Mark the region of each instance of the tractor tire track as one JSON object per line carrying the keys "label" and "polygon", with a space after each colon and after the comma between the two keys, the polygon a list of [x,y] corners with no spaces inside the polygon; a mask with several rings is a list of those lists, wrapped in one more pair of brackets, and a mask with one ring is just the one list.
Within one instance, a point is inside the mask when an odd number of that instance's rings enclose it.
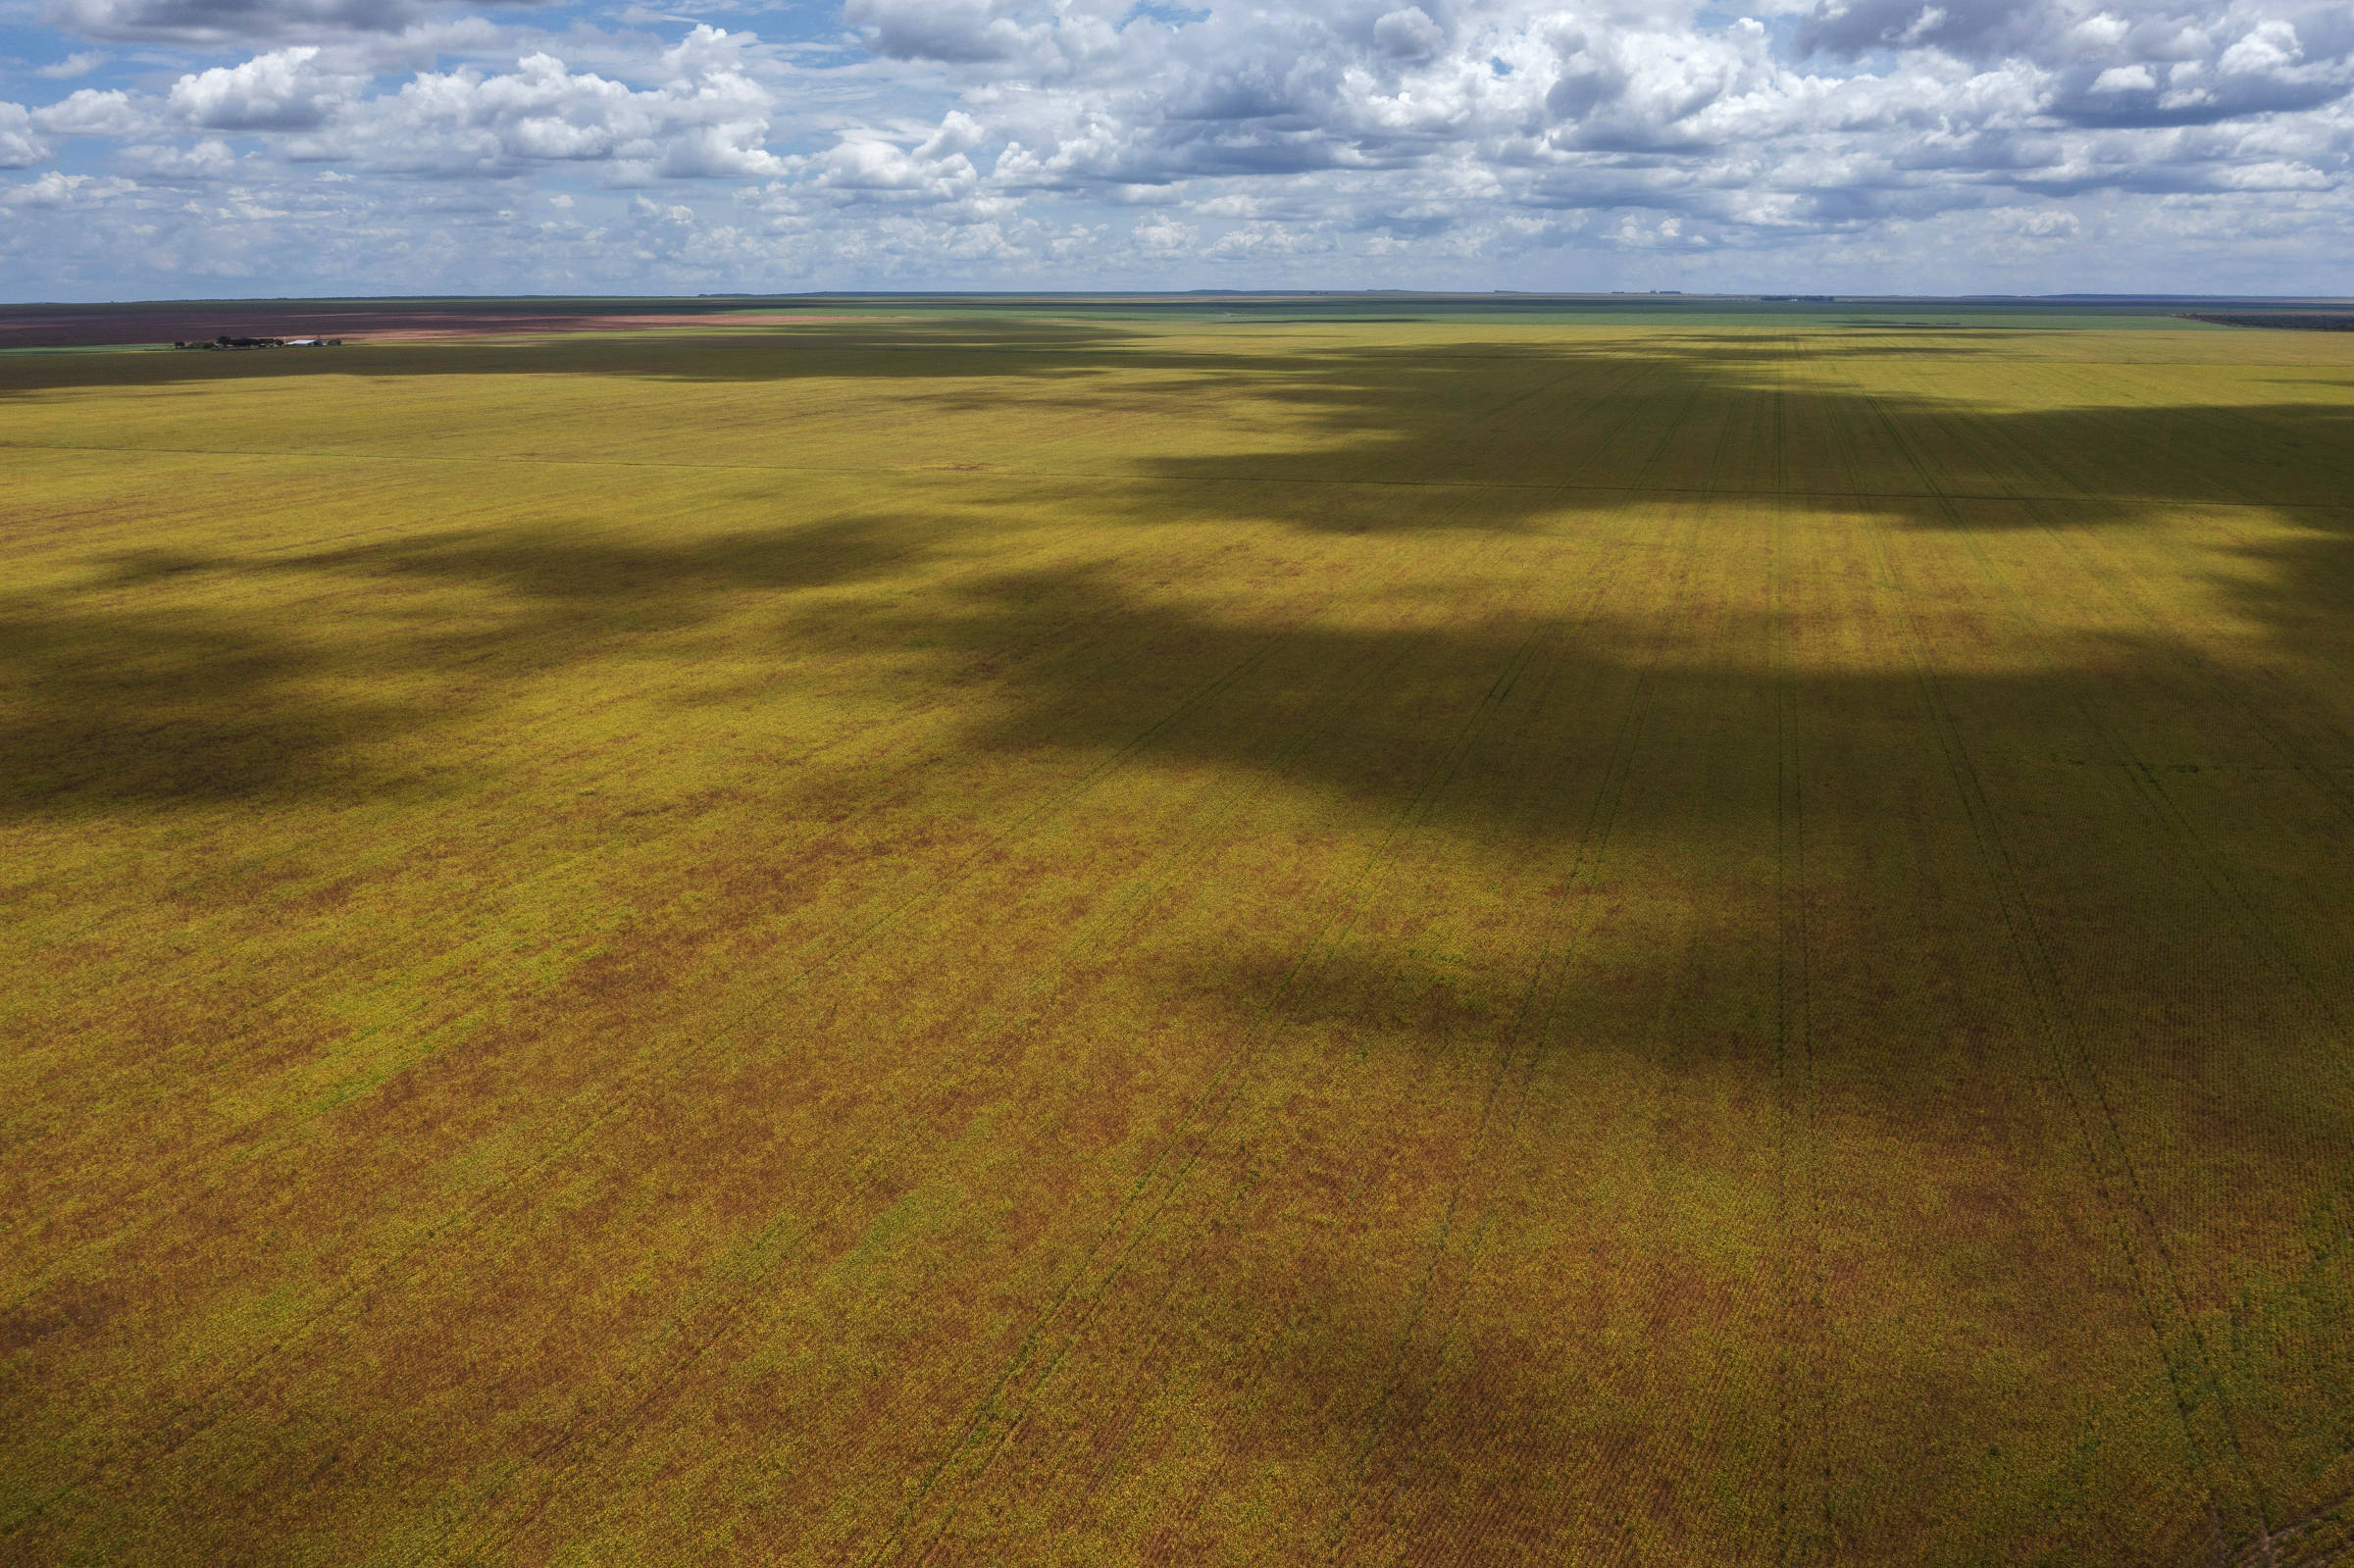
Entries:
{"label": "tractor tire track", "polygon": [[[2253,1480],[2227,1416],[2223,1453],[2198,1432],[2193,1409],[2224,1394],[2109,1090],[2097,1069],[2006,838],[1930,659],[1886,536],[1887,525],[1875,517],[1865,531],[1874,570],[1894,599],[1914,677],[2002,914],[2006,936],[2035,1007],[2053,1068],[2051,1083],[2061,1091],[2167,1378],[2180,1429],[2202,1473],[2211,1512],[2221,1518],[2224,1503],[2254,1492]],[[1896,451],[1911,460],[1927,489],[1935,487],[1901,430],[1876,398],[1866,397]],[[2196,1348],[2192,1364],[2185,1367],[2173,1345],[2183,1335]],[[1950,503],[1945,510],[1950,527],[1963,527]]]}
{"label": "tractor tire track", "polygon": [[[1775,1487],[1776,1567],[1831,1562],[1835,1542],[1826,1359],[1828,1290],[1823,1239],[1820,1105],[1812,1006],[1805,820],[1805,717],[1798,667],[1801,632],[1792,602],[1791,506],[1773,503],[1769,667],[1775,697],[1775,958],[1776,1209],[1783,1245],[1781,1290],[1785,1324],[1777,1375],[1780,1386]],[[1773,405],[1775,488],[1787,462],[1787,389],[1777,379]]]}
{"label": "tractor tire track", "polygon": [[[2169,853],[2157,858],[2178,885],[2202,889],[2212,904],[2226,911],[2240,939],[2291,992],[2302,996],[2312,1021],[2320,1025],[2341,1065],[2354,1065],[2354,1048],[2340,1013],[2298,953],[2294,942],[2252,897],[2152,766],[2105,719],[2078,680],[2068,683],[2069,701],[2078,720],[2138,797],[2148,831],[2168,845]],[[2260,1555],[2271,1555],[2273,1499],[2246,1459],[2237,1401],[2226,1394],[2217,1363],[2218,1353],[2184,1294],[2180,1306],[2199,1349],[2258,1516],[2256,1538]],[[1961,530],[1967,555],[2009,609],[2015,626],[2039,646],[2050,644],[2011,576],[1989,557],[1972,531]],[[2139,612],[2146,625],[2159,625],[2143,604],[2124,599],[2096,577],[2094,581],[2121,606]],[[2061,533],[2037,505],[2028,504],[2028,514],[2048,537]],[[2180,1274],[2162,1235],[2157,1243],[2172,1274]],[[2048,657],[2037,662],[2045,668],[2066,669],[2063,660]],[[2303,772],[2294,753],[2280,747],[2295,772]]]}
{"label": "tractor tire track", "polygon": [[[1329,1565],[1342,1562],[1379,1452],[1394,1432],[1399,1452],[1391,1467],[1409,1470],[1431,1412],[1433,1394],[1427,1393],[1395,1422],[1389,1412],[1405,1377],[1433,1287],[1446,1263],[1467,1190],[1493,1185],[1493,1172],[1481,1181],[1497,1106],[1508,1079],[1516,1083],[1502,1142],[1511,1144],[1524,1121],[1535,1078],[1574,962],[1602,916],[1573,895],[1605,858],[1653,703],[1659,674],[1670,641],[1663,629],[1680,622],[1680,607],[1687,601],[1707,513],[1696,505],[1676,554],[1680,569],[1667,601],[1652,618],[1658,631],[1627,698],[1549,921],[1546,938],[1512,1022],[1503,1036],[1485,1098],[1439,1224],[1431,1257],[1409,1308],[1352,1470],[1352,1484],[1328,1532],[1323,1559]],[[1474,1281],[1478,1278],[1496,1213],[1492,1191],[1472,1197],[1471,1210],[1477,1217],[1446,1291],[1448,1303],[1440,1332],[1423,1358],[1434,1371],[1444,1365]],[[1702,394],[1697,387],[1645,461],[1646,476],[1656,466]],[[1711,467],[1720,464],[1734,429],[1729,417],[1717,436]],[[1394,1496],[1399,1482],[1383,1492]]]}

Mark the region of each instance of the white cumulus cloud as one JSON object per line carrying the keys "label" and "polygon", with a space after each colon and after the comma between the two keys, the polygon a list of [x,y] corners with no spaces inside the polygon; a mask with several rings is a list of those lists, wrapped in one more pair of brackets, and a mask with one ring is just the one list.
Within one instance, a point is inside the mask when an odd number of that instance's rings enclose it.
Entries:
{"label": "white cumulus cloud", "polygon": [[295,46],[258,56],[232,68],[216,68],[180,77],[169,93],[169,108],[191,125],[212,130],[310,129],[326,123],[356,93],[364,78],[323,71],[316,66],[321,51],[315,46]]}
{"label": "white cumulus cloud", "polygon": [[[59,97],[29,71],[0,106],[0,166],[216,190],[211,209],[135,191],[0,253],[14,267],[107,265],[134,253],[267,267],[264,229],[303,256],[420,280],[478,270],[483,280],[719,278],[776,283],[1419,280],[1476,285],[1781,279],[1811,268],[1920,269],[1919,286],[2014,283],[2029,256],[2152,287],[2293,274],[2300,290],[2354,286],[2337,259],[2354,252],[2354,4],[2345,0],[1762,0],[1746,14],[1663,0],[850,0],[787,38],[561,9],[477,15],[444,0],[49,0],[53,25],[85,37],[143,39],[139,66],[92,61],[89,85]],[[154,241],[109,242],[132,213]]]}

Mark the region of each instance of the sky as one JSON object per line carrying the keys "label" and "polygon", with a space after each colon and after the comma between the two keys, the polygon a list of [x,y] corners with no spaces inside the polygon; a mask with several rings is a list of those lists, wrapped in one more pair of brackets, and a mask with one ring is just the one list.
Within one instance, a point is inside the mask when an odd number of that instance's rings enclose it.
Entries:
{"label": "sky", "polygon": [[1902,294],[2124,292],[2354,295],[2354,0],[712,0],[677,12],[631,0],[484,6],[460,0],[0,0],[0,298],[14,301],[432,293],[766,293],[815,290],[1319,288],[1766,291]]}

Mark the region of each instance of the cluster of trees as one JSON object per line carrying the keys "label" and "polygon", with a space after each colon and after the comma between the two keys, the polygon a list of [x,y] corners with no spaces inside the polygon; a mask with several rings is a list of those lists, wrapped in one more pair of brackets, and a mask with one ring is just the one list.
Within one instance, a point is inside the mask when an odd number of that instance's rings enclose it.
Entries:
{"label": "cluster of trees", "polygon": [[341,338],[294,338],[236,336],[222,334],[211,340],[174,340],[174,349],[215,350],[292,347],[297,346],[342,346]]}

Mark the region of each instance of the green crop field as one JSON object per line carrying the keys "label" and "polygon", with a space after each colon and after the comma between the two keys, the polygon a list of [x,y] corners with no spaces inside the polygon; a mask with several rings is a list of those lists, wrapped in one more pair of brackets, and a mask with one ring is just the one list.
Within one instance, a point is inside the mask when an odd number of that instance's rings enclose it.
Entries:
{"label": "green crop field", "polygon": [[826,322],[242,354],[0,354],[0,1560],[16,1563],[2293,1564],[2354,1548],[2354,337],[2025,310],[1244,308],[874,308]]}

